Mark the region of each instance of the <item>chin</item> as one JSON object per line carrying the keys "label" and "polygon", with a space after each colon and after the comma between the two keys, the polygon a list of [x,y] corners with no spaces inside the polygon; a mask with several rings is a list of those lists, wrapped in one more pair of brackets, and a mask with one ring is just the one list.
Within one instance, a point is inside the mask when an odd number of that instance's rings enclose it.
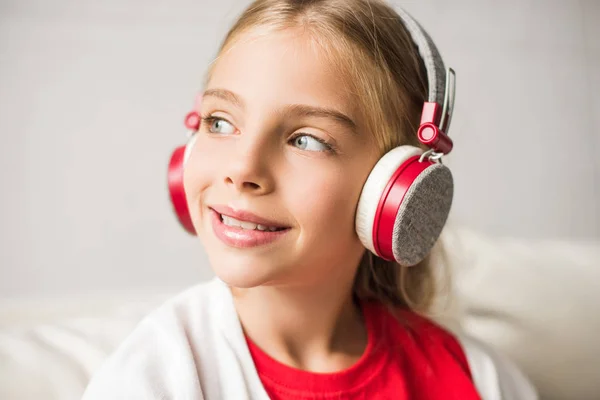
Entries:
{"label": "chin", "polygon": [[241,258],[235,257],[227,257],[221,255],[213,257],[209,257],[211,267],[216,276],[228,285],[235,288],[246,289],[261,286],[273,280],[277,274],[278,267],[268,265],[265,261],[253,260],[246,257]]}

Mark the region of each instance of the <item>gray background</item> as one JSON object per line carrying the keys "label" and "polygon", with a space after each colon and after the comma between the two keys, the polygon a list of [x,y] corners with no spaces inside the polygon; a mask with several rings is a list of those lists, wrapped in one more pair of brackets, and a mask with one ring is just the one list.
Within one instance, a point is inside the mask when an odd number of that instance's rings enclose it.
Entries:
{"label": "gray background", "polygon": [[[0,298],[60,296],[110,290],[123,291],[133,288],[182,287],[212,276],[200,244],[182,231],[171,212],[166,186],[166,167],[171,151],[186,140],[182,121],[227,28],[248,1],[161,0],[0,0],[0,261]],[[451,133],[457,146],[448,161],[455,175],[457,190],[452,217],[453,222],[488,234],[535,238],[600,238],[600,1],[422,0],[401,2],[431,33],[448,63],[458,71],[457,105]]]}

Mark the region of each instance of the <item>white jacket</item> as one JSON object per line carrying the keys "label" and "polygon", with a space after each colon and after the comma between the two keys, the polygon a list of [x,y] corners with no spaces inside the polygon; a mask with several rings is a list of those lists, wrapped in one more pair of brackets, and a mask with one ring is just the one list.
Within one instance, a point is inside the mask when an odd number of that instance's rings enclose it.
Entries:
{"label": "white jacket", "polygon": [[[143,319],[131,334],[107,360],[91,380],[82,400],[149,400],[153,399],[168,400],[268,400],[268,396],[261,383],[246,343],[229,288],[221,280],[216,279],[193,287],[173,298]],[[532,386],[513,364],[476,341],[466,337],[458,336],[467,357],[476,387],[484,400],[536,400],[537,396]]]}

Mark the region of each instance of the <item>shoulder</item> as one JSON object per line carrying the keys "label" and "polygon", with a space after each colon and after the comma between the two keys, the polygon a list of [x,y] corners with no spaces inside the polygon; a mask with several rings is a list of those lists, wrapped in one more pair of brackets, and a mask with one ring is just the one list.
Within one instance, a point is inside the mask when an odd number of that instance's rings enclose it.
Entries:
{"label": "shoulder", "polygon": [[196,365],[196,342],[210,335],[210,310],[209,305],[215,301],[214,297],[218,294],[217,282],[213,280],[190,288],[164,303],[158,308],[146,316],[92,377],[84,395],[83,400],[102,399],[141,399],[202,398],[199,386]]}
{"label": "shoulder", "polygon": [[398,325],[409,332],[415,341],[419,341],[421,346],[430,347],[432,352],[437,354],[442,349],[451,355],[453,359],[470,373],[473,382],[481,396],[485,400],[535,400],[539,398],[533,386],[516,365],[507,358],[487,345],[466,335],[453,333],[428,318],[406,310],[400,310],[397,315],[398,319]]}
{"label": "shoulder", "polygon": [[539,398],[534,387],[524,374],[520,370],[511,360],[482,342],[465,335],[456,335],[463,348],[469,363],[474,382],[482,396],[486,400],[535,400]]}

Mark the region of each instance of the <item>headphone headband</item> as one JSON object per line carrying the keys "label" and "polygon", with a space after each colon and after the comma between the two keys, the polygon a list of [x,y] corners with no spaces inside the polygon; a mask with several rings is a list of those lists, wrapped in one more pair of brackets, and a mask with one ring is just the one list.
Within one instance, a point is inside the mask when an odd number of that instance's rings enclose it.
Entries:
{"label": "headphone headband", "polygon": [[428,82],[428,103],[436,103],[443,108],[439,125],[442,132],[447,136],[454,106],[455,76],[454,71],[450,68],[446,69],[440,53],[435,44],[429,35],[416,20],[401,7],[394,5],[394,8],[404,24],[417,48],[426,70]]}
{"label": "headphone headband", "polygon": [[442,105],[444,100],[446,81],[446,70],[441,56],[437,48],[431,38],[428,34],[413,17],[409,15],[406,11],[399,7],[395,7],[396,11],[401,18],[404,24],[417,48],[426,68],[429,87],[428,101],[437,103]]}

